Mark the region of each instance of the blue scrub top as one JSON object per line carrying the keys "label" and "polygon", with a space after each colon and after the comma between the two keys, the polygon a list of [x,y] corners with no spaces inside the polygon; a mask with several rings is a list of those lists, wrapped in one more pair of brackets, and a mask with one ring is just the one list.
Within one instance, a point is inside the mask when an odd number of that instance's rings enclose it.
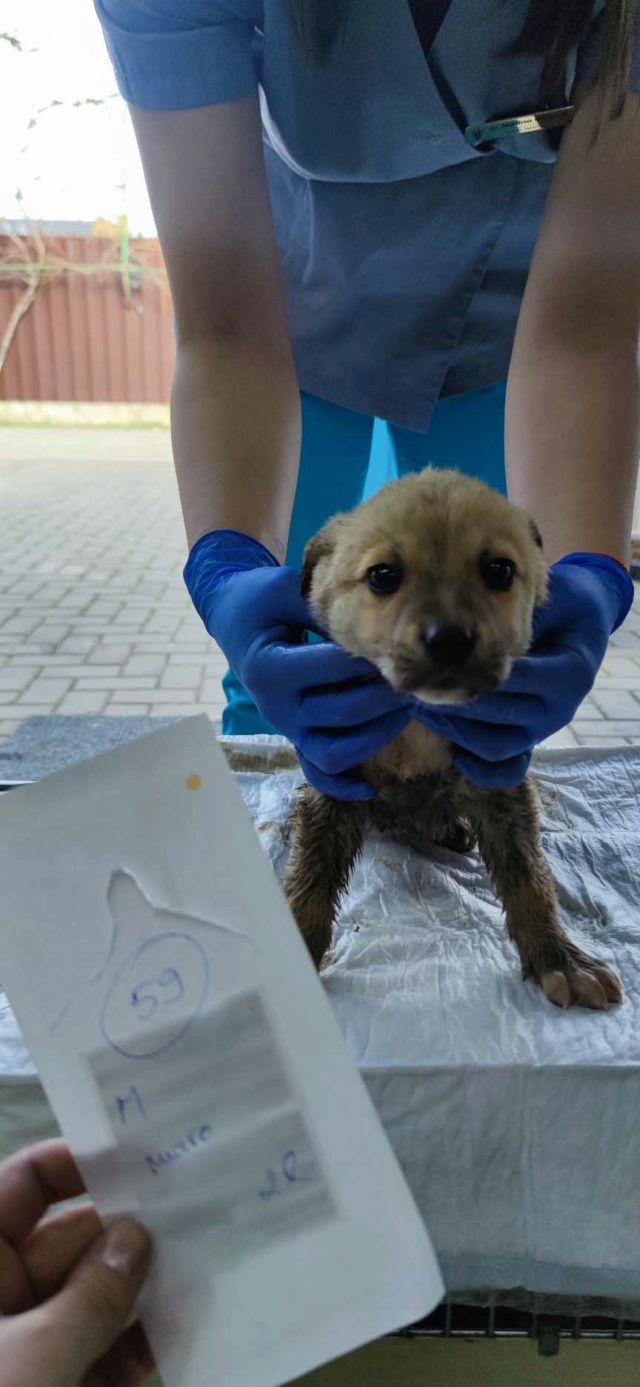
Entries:
{"label": "blue scrub top", "polygon": [[[516,135],[492,148],[473,149],[465,136],[467,126],[539,109],[542,58],[507,51],[522,29],[530,0],[451,0],[428,53],[423,50],[408,0],[348,0],[345,34],[326,68],[309,63],[295,45],[284,0],[95,0],[121,92],[129,103],[152,109],[185,109],[242,99],[259,89],[263,120],[265,158],[299,384],[306,392],[413,429],[426,430],[436,398],[494,384],[507,374],[519,309],[561,136],[556,132]],[[564,83],[553,104],[570,103],[575,81],[592,75],[599,58],[604,2],[599,0],[594,18],[567,64]],[[640,91],[640,27],[637,23],[629,86]]]}

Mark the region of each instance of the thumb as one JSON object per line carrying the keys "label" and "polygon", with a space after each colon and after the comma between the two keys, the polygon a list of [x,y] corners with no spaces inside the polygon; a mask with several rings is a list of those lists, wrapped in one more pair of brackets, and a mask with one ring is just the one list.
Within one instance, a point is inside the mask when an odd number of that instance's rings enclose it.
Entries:
{"label": "thumb", "polygon": [[[301,594],[301,580],[299,570],[288,565],[273,571],[270,581],[270,590],[269,595],[273,625],[289,626],[312,630],[319,629],[306,600]],[[274,610],[273,602],[274,593],[278,599]]]}
{"label": "thumb", "polygon": [[103,1237],[91,1247],[74,1270],[61,1291],[32,1314],[40,1317],[47,1354],[47,1387],[75,1387],[95,1361],[104,1355],[125,1328],[149,1268],[151,1245],[149,1235],[141,1225],[128,1218],[115,1221]]}

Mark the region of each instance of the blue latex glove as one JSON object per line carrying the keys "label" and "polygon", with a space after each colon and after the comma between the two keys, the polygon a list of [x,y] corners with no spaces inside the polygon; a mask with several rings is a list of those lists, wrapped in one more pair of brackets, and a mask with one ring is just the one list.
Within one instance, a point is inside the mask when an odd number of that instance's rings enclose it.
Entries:
{"label": "blue latex glove", "polygon": [[633,602],[634,590],[630,575],[623,566],[607,556],[587,553],[572,553],[551,567],[549,598],[534,614],[532,647],[528,655],[516,661],[509,679],[495,692],[479,696],[467,705],[443,708],[416,703],[416,717],[455,744],[454,763],[470,781],[484,788],[510,788],[523,782],[534,746],[567,725],[592,687],[606,651],[609,637],[623,622]]}
{"label": "blue latex glove", "polygon": [[184,572],[185,582],[195,606],[209,633],[222,648],[233,670],[255,702],[262,716],[293,743],[308,782],[333,798],[351,800],[372,798],[372,789],[364,779],[348,772],[376,753],[402,730],[412,715],[412,700],[399,697],[368,661],[357,659],[332,642],[305,645],[304,632],[320,630],[300,592],[300,574],[295,568],[281,567],[271,553],[255,539],[235,531],[219,530],[203,535],[192,548]]}

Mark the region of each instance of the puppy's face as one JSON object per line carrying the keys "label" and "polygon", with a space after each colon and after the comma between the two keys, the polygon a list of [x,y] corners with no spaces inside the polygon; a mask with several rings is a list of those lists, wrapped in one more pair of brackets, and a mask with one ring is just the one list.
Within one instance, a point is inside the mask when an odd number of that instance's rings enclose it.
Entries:
{"label": "puppy's face", "polygon": [[355,655],[365,657],[376,666],[397,691],[412,694],[430,703],[462,703],[506,680],[514,659],[529,649],[533,607],[546,596],[547,572],[537,531],[525,515],[485,485],[454,471],[426,470],[391,483],[352,512],[334,517],[307,546],[301,586],[317,618],[331,637]]}

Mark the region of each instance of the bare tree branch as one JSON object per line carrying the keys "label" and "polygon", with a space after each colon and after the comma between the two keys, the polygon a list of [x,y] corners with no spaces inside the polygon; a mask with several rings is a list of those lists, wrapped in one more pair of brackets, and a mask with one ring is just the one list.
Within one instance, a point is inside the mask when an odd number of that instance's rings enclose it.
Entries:
{"label": "bare tree branch", "polygon": [[39,117],[54,109],[68,107],[75,109],[83,108],[88,106],[99,107],[119,98],[119,92],[114,92],[102,97],[83,97],[70,102],[64,102],[58,99],[54,99],[42,107],[38,108],[27,124],[27,130],[32,130],[37,125]]}
{"label": "bare tree branch", "polygon": [[27,284],[15,305],[0,339],[0,375],[5,364],[19,324],[30,308],[35,298],[39,287],[38,278],[34,276],[32,282]]}
{"label": "bare tree branch", "polygon": [[21,260],[21,270],[23,277],[23,290],[15,304],[0,338],[0,374],[1,374],[20,323],[29,310],[43,281],[42,271],[46,261],[46,245],[37,224],[31,224],[34,249],[37,255],[32,255],[30,242],[26,239],[11,233],[8,238]]}

